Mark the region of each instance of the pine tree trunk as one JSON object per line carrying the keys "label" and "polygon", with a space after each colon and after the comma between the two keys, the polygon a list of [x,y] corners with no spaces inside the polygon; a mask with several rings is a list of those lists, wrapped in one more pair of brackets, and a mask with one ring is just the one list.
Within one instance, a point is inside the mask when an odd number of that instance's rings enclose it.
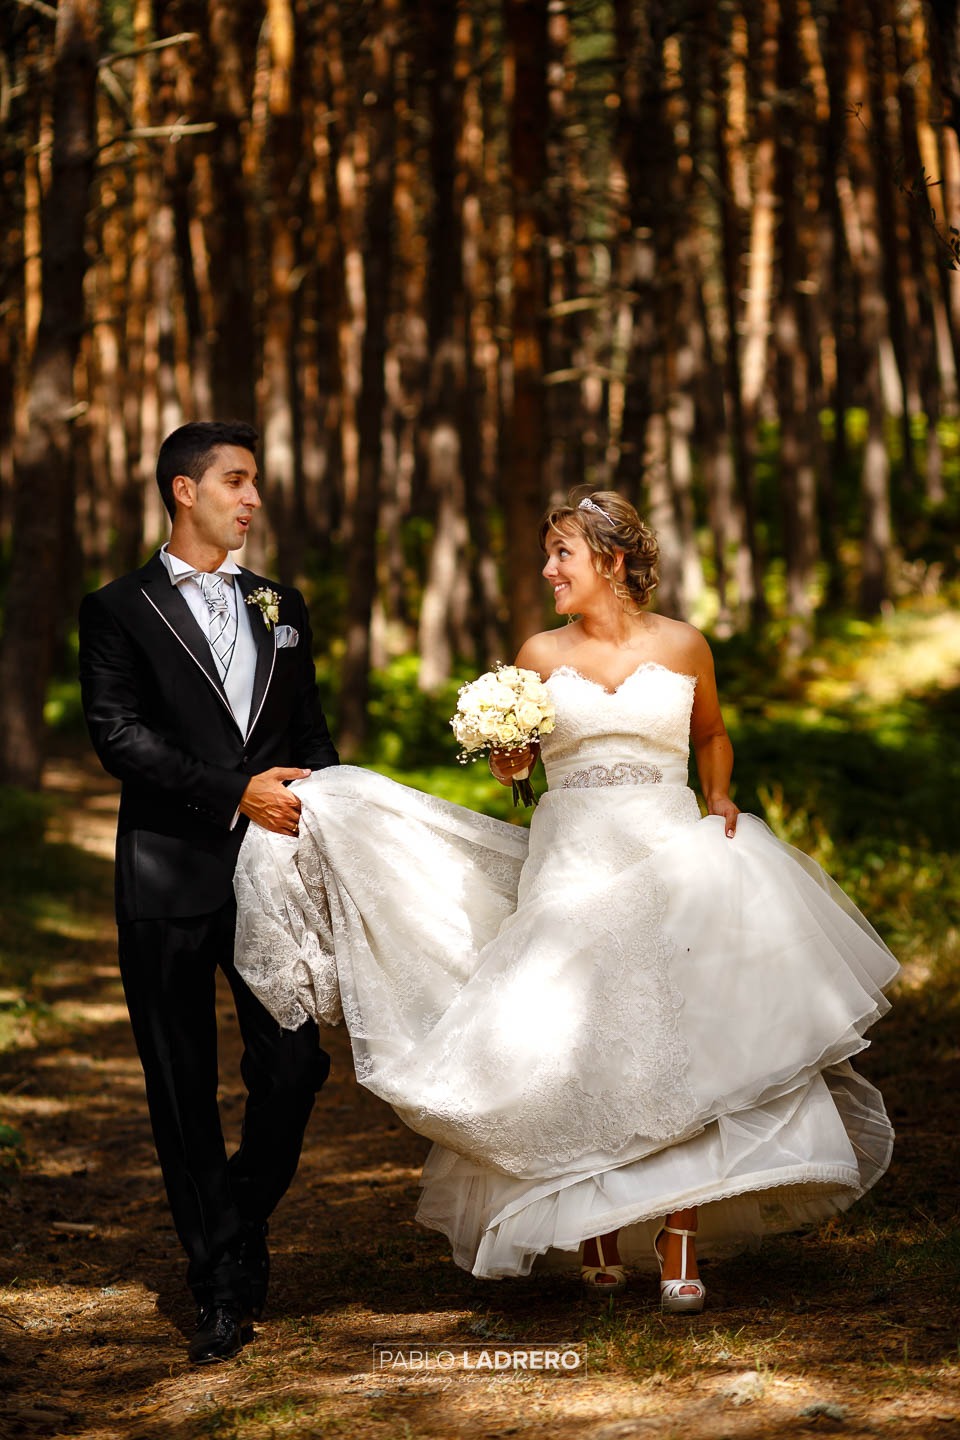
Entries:
{"label": "pine tree trunk", "polygon": [[[129,483],[129,462],[123,407],[123,378],[125,368],[123,320],[126,296],[129,198],[125,167],[111,166],[102,173],[95,207],[99,214],[100,232],[96,242],[97,263],[93,281],[92,371],[95,397],[92,420],[94,465],[90,525],[91,537],[87,549],[87,565],[104,583],[118,573],[111,561],[116,501]],[[98,98],[98,143],[105,152],[115,130],[114,112],[102,86]]]}
{"label": "pine tree trunk", "polygon": [[[693,455],[696,402],[703,348],[696,344],[702,235],[697,231],[693,206],[689,203],[691,178],[697,175],[693,146],[699,131],[697,41],[691,37],[683,52],[677,37],[671,36],[665,41],[665,128],[671,139],[668,173],[670,248],[665,257],[662,342],[669,358],[668,420],[670,453],[669,476],[681,547],[681,615],[690,616],[701,597],[704,584],[702,565],[697,545]],[[685,67],[690,71],[686,96],[683,75]]]}
{"label": "pine tree trunk", "polygon": [[254,275],[251,261],[248,216],[248,195],[244,171],[244,131],[249,124],[250,90],[255,40],[263,9],[251,0],[210,0],[208,29],[215,66],[206,93],[198,92],[198,105],[218,126],[210,138],[203,137],[211,177],[203,221],[210,289],[211,325],[211,391],[215,419],[254,421],[257,346],[254,322]]}
{"label": "pine tree trunk", "polygon": [[[907,276],[912,308],[909,325],[918,362],[920,398],[926,420],[926,454],[925,479],[926,499],[931,506],[941,505],[946,497],[938,430],[942,404],[935,315],[938,283],[936,258],[929,255],[931,236],[919,203],[910,200],[907,206],[909,272]],[[894,6],[890,18],[898,80],[899,132],[904,158],[906,184],[921,194],[924,164],[919,144],[920,107],[923,107],[925,129],[930,77],[922,47],[913,45],[911,18],[908,14],[905,25]],[[940,178],[939,163],[935,175]]]}
{"label": "pine tree trunk", "polygon": [[897,108],[891,84],[896,65],[896,55],[892,48],[891,17],[885,0],[871,0],[867,8],[872,21],[872,43],[869,48],[868,70],[870,79],[871,133],[877,178],[878,218],[889,331],[899,384],[899,415],[902,453],[901,484],[908,497],[915,485],[911,414],[919,405],[915,343],[918,318],[909,324],[907,310],[910,275],[904,262],[909,260],[909,236],[895,187],[895,171],[903,168],[903,156],[895,162],[889,131],[888,102]]}
{"label": "pine tree trunk", "polygon": [[776,143],[778,130],[776,112],[777,29],[779,13],[778,0],[760,0],[758,23],[751,38],[750,70],[759,91],[754,113],[753,203],[748,253],[747,302],[743,324],[742,379],[743,402],[747,425],[752,437],[757,422],[759,401],[766,385],[770,344],[772,299],[774,292],[775,176]]}
{"label": "pine tree trunk", "polygon": [[419,685],[428,691],[449,677],[453,656],[451,637],[455,591],[460,574],[465,541],[463,467],[464,441],[457,424],[458,393],[464,385],[462,219],[457,206],[457,147],[462,124],[463,90],[455,71],[456,8],[452,5],[436,6],[428,2],[423,9],[425,53],[433,73],[430,88],[430,165],[433,199],[428,235],[427,330],[430,376],[423,420],[427,489],[434,524],[421,607],[418,643],[420,655]]}
{"label": "pine tree trunk", "polygon": [[812,639],[810,590],[815,549],[811,542],[816,533],[816,499],[810,433],[817,420],[808,403],[809,388],[808,359],[801,331],[799,287],[803,279],[800,223],[798,158],[800,134],[804,119],[801,108],[799,52],[796,42],[798,19],[796,0],[780,0],[777,45],[777,94],[786,117],[777,128],[775,165],[779,195],[779,220],[776,243],[779,260],[775,329],[777,394],[779,425],[779,474],[782,504],[788,614],[792,622],[787,645],[792,654],[806,649]]}
{"label": "pine tree trunk", "polygon": [[[140,561],[143,527],[143,494],[155,456],[144,453],[143,423],[148,396],[146,378],[147,314],[150,303],[150,222],[155,196],[153,156],[141,145],[134,156],[128,239],[128,261],[124,309],[123,364],[123,422],[127,455],[126,471],[114,499],[114,538],[111,561],[114,572],[120,574],[135,568]],[[131,122],[139,129],[152,123],[150,57],[142,54],[135,59],[131,105]],[[153,0],[136,0],[133,9],[133,39],[136,46],[146,45],[153,37]]]}
{"label": "pine tree trunk", "polygon": [[938,85],[945,97],[949,97],[949,105],[945,110],[945,121],[952,126],[960,144],[960,7],[955,0],[928,0],[928,9],[934,23],[930,49],[936,64]]}
{"label": "pine tree trunk", "polygon": [[676,217],[668,187],[673,161],[673,136],[665,116],[663,53],[669,14],[657,6],[639,15],[630,0],[618,0],[614,7],[616,46],[622,60],[617,139],[620,166],[628,197],[626,208],[628,235],[623,241],[629,255],[622,272],[624,286],[635,293],[629,368],[635,382],[628,388],[624,421],[624,456],[642,454],[646,519],[657,535],[660,548],[658,609],[669,615],[684,615],[683,542],[671,469],[670,436],[667,414],[672,361],[667,349],[672,322],[671,305]]}
{"label": "pine tree trunk", "polygon": [[304,539],[294,363],[297,323],[299,256],[298,249],[299,217],[302,212],[299,102],[295,87],[297,38],[291,0],[269,0],[267,11],[270,72],[267,99],[267,121],[262,164],[267,205],[263,239],[267,273],[267,291],[263,330],[263,380],[262,409],[264,470],[268,490],[271,527],[276,540],[277,572],[282,583],[292,584],[303,577]]}
{"label": "pine tree trunk", "polygon": [[829,334],[832,346],[832,370],[828,382],[828,402],[833,412],[833,437],[829,449],[829,460],[820,490],[820,529],[822,550],[827,570],[826,601],[834,609],[844,600],[844,572],[839,556],[840,528],[837,494],[843,482],[849,461],[846,440],[847,415],[851,402],[856,346],[848,337],[857,333],[853,320],[856,302],[838,181],[846,139],[845,38],[847,19],[840,6],[825,21],[821,48],[827,92],[827,113],[822,123],[819,150],[821,158],[821,196],[829,222],[820,226],[820,262],[829,313]]}
{"label": "pine tree trunk", "polygon": [[548,294],[541,246],[543,189],[546,176],[547,91],[545,70],[547,51],[547,0],[503,0],[506,49],[505,82],[509,112],[510,153],[513,184],[513,284],[512,353],[513,403],[507,426],[508,436],[505,469],[506,539],[510,633],[514,651],[540,626],[543,602],[537,547],[537,530],[543,507],[543,459],[545,452],[545,409],[542,377],[545,343],[543,314]]}
{"label": "pine tree trunk", "polygon": [[57,583],[69,551],[65,522],[72,503],[72,424],[74,400],[74,365],[84,324],[83,278],[87,263],[84,240],[95,153],[95,95],[98,48],[98,6],[91,0],[61,0],[57,13],[53,78],[53,144],[51,177],[43,208],[42,239],[42,307],[30,372],[27,429],[17,454],[12,563],[8,584],[3,637],[0,646],[0,780],[35,788],[39,784],[43,759],[43,709],[62,607],[73,597],[62,594]]}
{"label": "pine tree trunk", "polygon": [[461,4],[456,11],[427,8],[426,45],[432,63],[430,164],[434,194],[428,241],[428,341],[431,369],[424,419],[427,476],[435,527],[419,624],[420,686],[430,690],[450,675],[454,639],[461,650],[472,650],[474,663],[482,663],[489,649],[490,610],[497,593],[490,594],[489,536],[483,495],[475,376],[471,347],[471,319],[465,277],[465,213],[468,185],[475,184],[477,157],[468,154],[465,127],[467,89],[474,56],[472,19],[469,6]]}
{"label": "pine tree trunk", "polygon": [[302,232],[302,253],[307,259],[299,311],[297,375],[299,380],[302,469],[303,541],[312,550],[315,563],[324,567],[329,563],[332,532],[338,521],[340,460],[339,443],[339,414],[338,317],[342,302],[342,263],[336,221],[337,197],[335,175],[337,145],[333,123],[326,10],[298,0],[298,25],[306,38],[299,48],[301,77],[299,87],[303,100],[301,149],[307,169],[307,194]]}
{"label": "pine tree trunk", "polygon": [[401,0],[381,0],[372,22],[370,87],[367,93],[369,165],[364,262],[365,311],[366,315],[362,354],[362,384],[359,412],[358,479],[347,564],[346,647],[342,672],[340,749],[346,757],[354,756],[366,737],[370,655],[370,628],[377,576],[376,528],[379,502],[383,420],[386,395],[385,370],[386,334],[391,294],[395,149],[394,110],[396,52]]}
{"label": "pine tree trunk", "polygon": [[879,351],[888,330],[876,201],[876,178],[863,128],[871,123],[870,112],[859,112],[867,86],[864,28],[854,23],[846,30],[847,128],[848,183],[839,173],[847,243],[860,290],[861,342],[864,364],[862,386],[868,418],[868,431],[861,476],[863,523],[860,605],[867,614],[882,609],[889,592],[888,568],[891,537],[889,482],[889,459],[886,446],[884,402]]}
{"label": "pine tree trunk", "polygon": [[731,87],[736,79],[737,125],[733,122],[721,61],[723,50],[719,7],[716,0],[711,7],[711,69],[715,111],[715,149],[718,169],[725,332],[724,375],[727,414],[730,421],[733,460],[743,549],[737,559],[738,607],[747,608],[755,625],[762,624],[766,617],[762,559],[759,550],[755,512],[752,441],[743,405],[740,324],[741,253],[743,246],[742,206],[738,201],[738,190],[744,202],[749,202],[745,162],[741,153],[746,116],[745,55],[731,55]]}

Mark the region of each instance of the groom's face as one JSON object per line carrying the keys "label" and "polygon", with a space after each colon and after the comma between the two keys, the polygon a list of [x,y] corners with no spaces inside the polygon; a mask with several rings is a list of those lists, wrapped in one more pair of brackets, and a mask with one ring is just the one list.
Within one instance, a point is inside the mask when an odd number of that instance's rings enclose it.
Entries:
{"label": "groom's face", "polygon": [[175,482],[177,499],[189,513],[191,527],[197,538],[220,550],[236,550],[244,544],[252,517],[261,504],[257,488],[257,469],[254,455],[242,447],[225,445],[217,448],[199,482],[178,476]]}

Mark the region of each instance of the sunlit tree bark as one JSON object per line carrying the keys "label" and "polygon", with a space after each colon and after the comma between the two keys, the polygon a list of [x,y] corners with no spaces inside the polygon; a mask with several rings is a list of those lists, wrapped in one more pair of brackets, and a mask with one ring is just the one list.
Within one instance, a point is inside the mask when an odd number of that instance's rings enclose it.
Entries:
{"label": "sunlit tree bark", "polygon": [[780,0],[776,77],[779,100],[790,121],[777,126],[775,160],[779,221],[776,233],[779,278],[775,322],[777,401],[779,424],[779,479],[782,506],[788,611],[792,622],[789,644],[794,652],[805,649],[812,637],[810,628],[812,567],[816,557],[816,500],[811,433],[818,420],[809,403],[810,381],[808,356],[802,333],[800,289],[805,280],[803,251],[801,247],[799,190],[803,179],[798,164],[801,129],[805,124],[797,37],[798,15],[796,0]]}
{"label": "sunlit tree bark", "polygon": [[205,162],[201,206],[202,227],[206,253],[204,268],[208,286],[207,309],[211,340],[211,401],[217,418],[255,420],[256,338],[254,324],[254,287],[250,254],[248,196],[244,167],[244,135],[249,119],[255,43],[263,8],[251,0],[209,0],[207,29],[209,44],[204,66],[195,75],[197,112],[209,116],[218,128],[202,140]]}
{"label": "sunlit tree bark", "polygon": [[[669,431],[667,415],[669,380],[667,345],[661,342],[668,336],[674,231],[668,176],[674,160],[672,135],[665,118],[663,48],[669,12],[656,6],[641,15],[629,0],[617,0],[614,11],[617,52],[622,58],[617,142],[628,194],[626,217],[628,228],[623,240],[629,258],[623,272],[624,285],[635,292],[629,369],[634,383],[628,388],[624,432],[635,458],[642,455],[646,518],[656,532],[660,547],[660,584],[657,594],[658,607],[671,616],[684,614],[683,573],[683,546],[671,480]],[[629,450],[625,447],[620,476],[626,482]]]}
{"label": "sunlit tree bark", "polygon": [[862,98],[867,92],[865,37],[862,28],[852,25],[846,30],[847,127],[849,178],[839,174],[848,248],[858,283],[860,301],[863,397],[868,417],[868,430],[861,475],[861,490],[863,511],[860,604],[866,612],[877,612],[888,598],[888,570],[891,533],[888,454],[885,433],[885,415],[879,350],[888,332],[876,200],[876,178],[864,132],[872,117]]}
{"label": "sunlit tree bark", "polygon": [[260,164],[266,207],[263,241],[267,286],[263,331],[263,368],[262,391],[263,458],[272,529],[276,542],[278,576],[287,584],[301,579],[305,546],[300,467],[300,436],[294,368],[298,298],[301,276],[298,237],[303,202],[302,189],[304,170],[300,148],[299,98],[295,86],[297,37],[291,0],[269,0],[267,7],[267,63],[266,127]]}
{"label": "sunlit tree bark", "polygon": [[505,0],[503,12],[505,32],[505,94],[509,112],[510,155],[513,191],[512,340],[513,405],[507,420],[507,450],[505,458],[506,552],[511,641],[515,651],[541,624],[542,602],[536,535],[544,500],[542,466],[545,444],[545,414],[543,380],[544,314],[547,290],[540,236],[542,232],[542,200],[546,171],[547,89],[546,84],[547,0]]}
{"label": "sunlit tree bark", "polygon": [[98,51],[98,6],[91,0],[61,0],[57,13],[53,75],[53,145],[50,180],[42,215],[42,307],[30,370],[27,429],[17,450],[12,555],[0,656],[0,780],[35,787],[39,782],[43,757],[43,707],[62,607],[72,599],[56,585],[68,550],[65,526],[72,490],[72,424],[74,417],[74,365],[84,324],[83,276],[88,262],[84,242],[95,151],[95,92]]}
{"label": "sunlit tree bark", "polygon": [[376,532],[382,451],[382,420],[386,393],[385,370],[386,330],[391,298],[394,166],[394,86],[400,0],[380,0],[372,25],[368,106],[369,171],[364,256],[365,329],[363,338],[357,488],[347,565],[346,649],[343,663],[340,746],[346,757],[355,754],[366,736],[371,614],[376,588],[377,562]]}
{"label": "sunlit tree bark", "polygon": [[753,450],[743,403],[740,325],[740,293],[742,280],[743,218],[750,201],[746,162],[743,156],[746,125],[746,27],[735,23],[730,35],[729,82],[724,73],[720,6],[715,3],[710,10],[711,69],[715,123],[714,147],[717,160],[725,330],[724,351],[725,408],[730,420],[731,440],[742,539],[737,562],[738,599],[742,614],[748,607],[755,624],[763,622],[766,612],[762,565],[757,534],[753,471]]}

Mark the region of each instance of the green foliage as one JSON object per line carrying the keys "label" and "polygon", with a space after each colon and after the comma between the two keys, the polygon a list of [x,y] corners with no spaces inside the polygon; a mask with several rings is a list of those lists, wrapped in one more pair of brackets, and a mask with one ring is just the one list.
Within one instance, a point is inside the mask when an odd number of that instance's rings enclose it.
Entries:
{"label": "green foliage", "polygon": [[454,677],[438,690],[428,693],[420,691],[417,685],[419,659],[414,654],[395,659],[387,668],[373,672],[369,712],[373,739],[368,759],[376,765],[414,767],[445,760],[456,763],[457,748],[449,722],[457,703],[459,685],[470,676]]}

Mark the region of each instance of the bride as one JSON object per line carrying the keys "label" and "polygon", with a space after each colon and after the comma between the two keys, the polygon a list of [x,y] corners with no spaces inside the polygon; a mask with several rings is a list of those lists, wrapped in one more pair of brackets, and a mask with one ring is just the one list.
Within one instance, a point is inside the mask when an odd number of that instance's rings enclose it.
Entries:
{"label": "bride", "polygon": [[[298,839],[250,826],[237,864],[237,968],[282,1026],[346,1020],[359,1081],[391,1104],[405,1123],[434,1142],[423,1171],[417,1219],[448,1236],[456,1262],[481,1277],[527,1274],[536,1258],[581,1250],[583,1282],[604,1293],[621,1288],[629,1263],[658,1267],[665,1310],[701,1310],[705,1299],[695,1254],[721,1256],[845,1209],[875,1183],[889,1163],[893,1135],[879,1093],[850,1066],[869,1026],[889,1008],[882,992],[898,971],[893,956],[854,905],[811,859],[777,840],[759,819],[739,813],[728,792],[734,754],[719,709],[710,648],[694,628],[643,609],[656,583],[657,543],[632,506],[611,491],[548,512],[540,536],[557,613],[580,618],[526,641],[515,663],[540,672],[556,706],[556,726],[541,745],[548,786],[527,832],[351,766],[329,768],[295,785],[303,805]],[[492,755],[490,768],[504,784],[535,757],[531,752]],[[707,812],[704,818],[686,778],[691,740]]]}

